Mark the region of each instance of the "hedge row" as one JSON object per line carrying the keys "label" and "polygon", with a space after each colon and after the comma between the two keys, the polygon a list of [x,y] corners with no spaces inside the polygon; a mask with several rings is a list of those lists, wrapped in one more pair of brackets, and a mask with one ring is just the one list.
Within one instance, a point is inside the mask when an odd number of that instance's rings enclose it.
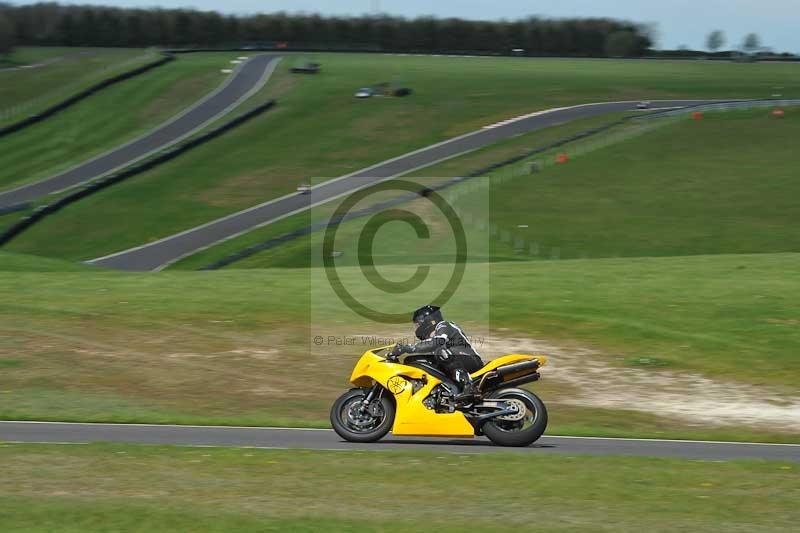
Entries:
{"label": "hedge row", "polygon": [[0,128],[0,137],[3,137],[49,118],[83,100],[99,91],[117,83],[121,82],[149,71],[172,61],[176,58],[171,54],[166,54],[164,57],[152,62],[100,81],[93,85],[85,89],[50,107],[39,113],[31,115],[13,124]]}
{"label": "hedge row", "polygon": [[38,207],[32,214],[22,219],[0,236],[0,246],[4,245],[44,218],[57,212],[71,204],[129,178],[142,173],[173,159],[186,152],[209,141],[263,113],[275,105],[275,100],[270,100],[253,109],[205,133],[160,153],[138,164],[94,181],[73,192],[68,194],[52,203]]}

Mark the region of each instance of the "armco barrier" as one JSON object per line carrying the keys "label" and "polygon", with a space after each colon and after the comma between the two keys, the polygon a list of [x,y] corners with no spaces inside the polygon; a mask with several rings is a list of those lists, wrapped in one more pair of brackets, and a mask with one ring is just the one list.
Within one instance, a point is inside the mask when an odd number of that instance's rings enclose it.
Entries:
{"label": "armco barrier", "polygon": [[[628,122],[662,117],[699,110],[717,110],[746,109],[758,107],[800,105],[800,99],[788,100],[750,100],[722,101],[717,103],[688,106],[678,109],[655,111],[641,115],[634,115],[621,118],[558,140],[484,167],[460,177],[447,180],[432,188],[434,190],[444,189],[468,179],[485,175],[495,170],[518,162],[537,154],[546,152],[573,142],[588,138]],[[254,245],[228,255],[197,270],[216,270],[245,259],[261,252],[306,235],[330,225],[337,225],[343,222],[382,210],[412,200],[418,196],[413,194],[401,196],[349,214],[345,217],[324,223],[315,223]]]}
{"label": "armco barrier", "polygon": [[153,62],[147,64],[111,77],[101,81],[40,112],[7,126],[0,128],[0,137],[3,137],[49,118],[107,87],[126,80],[168,63],[175,59],[174,55],[170,54],[166,54],[161,58]]}
{"label": "armco barrier", "polygon": [[91,182],[77,190],[49,204],[41,206],[35,209],[32,214],[24,218],[10,228],[0,236],[0,246],[4,245],[41,220],[50,215],[79,200],[127,179],[151,169],[217,137],[275,106],[275,100],[270,100],[207,132],[149,158],[140,163]]}

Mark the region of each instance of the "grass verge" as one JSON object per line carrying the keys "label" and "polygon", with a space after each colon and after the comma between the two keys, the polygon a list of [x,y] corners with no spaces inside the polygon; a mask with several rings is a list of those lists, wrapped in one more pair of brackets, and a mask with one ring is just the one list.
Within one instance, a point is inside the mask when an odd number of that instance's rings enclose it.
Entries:
{"label": "grass verge", "polygon": [[[711,531],[791,531],[800,518],[795,502],[800,493],[794,464],[763,461],[706,462],[656,458],[576,457],[499,454],[477,455],[416,452],[343,452],[107,445],[71,446],[43,445],[3,445],[0,454],[5,466],[0,496],[5,503],[0,512],[5,531],[59,530],[64,531],[106,530],[261,531],[405,531],[420,525],[442,531],[529,529],[534,523],[537,531],[640,531],[643,526],[652,531],[696,530]],[[482,503],[475,503],[475,491],[480,491]],[[480,511],[493,504],[492,512]]]}

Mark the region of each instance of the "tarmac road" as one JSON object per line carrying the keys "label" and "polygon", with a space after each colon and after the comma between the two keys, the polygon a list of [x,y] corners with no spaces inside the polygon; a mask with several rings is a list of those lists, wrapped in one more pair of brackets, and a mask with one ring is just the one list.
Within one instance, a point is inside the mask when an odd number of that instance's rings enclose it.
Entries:
{"label": "tarmac road", "polygon": [[227,112],[263,86],[280,58],[276,56],[264,54],[256,56],[242,64],[219,88],[190,107],[149,132],[129,142],[54,176],[10,190],[0,191],[0,207],[20,204],[88,182],[112,171],[140,160],[156,151],[164,149],[178,142]]}
{"label": "tarmac road", "polygon": [[[637,102],[606,102],[580,105],[543,111],[515,120],[496,124],[377,164],[351,174],[316,185],[308,195],[290,194],[157,241],[88,261],[88,263],[129,271],[156,271],[186,256],[219,242],[236,236],[256,227],[262,226],[364,187],[428,166],[515,136],[571,121],[611,113],[635,109]],[[714,100],[673,100],[653,102],[655,107],[665,108],[714,103]]]}
{"label": "tarmac road", "polygon": [[767,444],[700,441],[632,439],[545,436],[528,448],[507,448],[494,446],[486,438],[464,439],[445,439],[394,437],[390,435],[378,443],[358,444],[343,441],[332,430],[320,429],[257,428],[245,427],[148,425],[132,424],[94,424],[51,422],[26,422],[0,421],[0,441],[36,443],[77,443],[100,442],[195,446],[220,446],[333,450],[425,450],[439,452],[470,453],[505,452],[537,454],[656,456],[704,460],[761,459],[800,462],[800,444]]}

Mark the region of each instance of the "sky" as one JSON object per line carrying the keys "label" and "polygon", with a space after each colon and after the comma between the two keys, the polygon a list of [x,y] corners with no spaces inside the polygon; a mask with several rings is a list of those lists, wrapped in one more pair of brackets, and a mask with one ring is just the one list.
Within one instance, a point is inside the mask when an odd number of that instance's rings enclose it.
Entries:
{"label": "sky", "polygon": [[[704,49],[706,35],[713,29],[723,29],[727,38],[726,47],[737,47],[748,32],[755,32],[760,36],[762,44],[778,51],[800,52],[800,0],[661,0],[657,2],[645,0],[564,0],[540,2],[526,0],[256,0],[175,0],[58,0],[62,3],[110,5],[124,7],[151,7],[155,5],[168,8],[187,7],[237,14],[247,14],[276,11],[318,13],[326,15],[359,15],[378,12],[409,17],[428,15],[486,20],[522,18],[533,15],[549,17],[604,17],[621,18],[647,24],[655,23],[657,28],[657,47],[662,48],[677,48],[682,45],[695,49]],[[11,1],[18,4],[31,2]]]}

